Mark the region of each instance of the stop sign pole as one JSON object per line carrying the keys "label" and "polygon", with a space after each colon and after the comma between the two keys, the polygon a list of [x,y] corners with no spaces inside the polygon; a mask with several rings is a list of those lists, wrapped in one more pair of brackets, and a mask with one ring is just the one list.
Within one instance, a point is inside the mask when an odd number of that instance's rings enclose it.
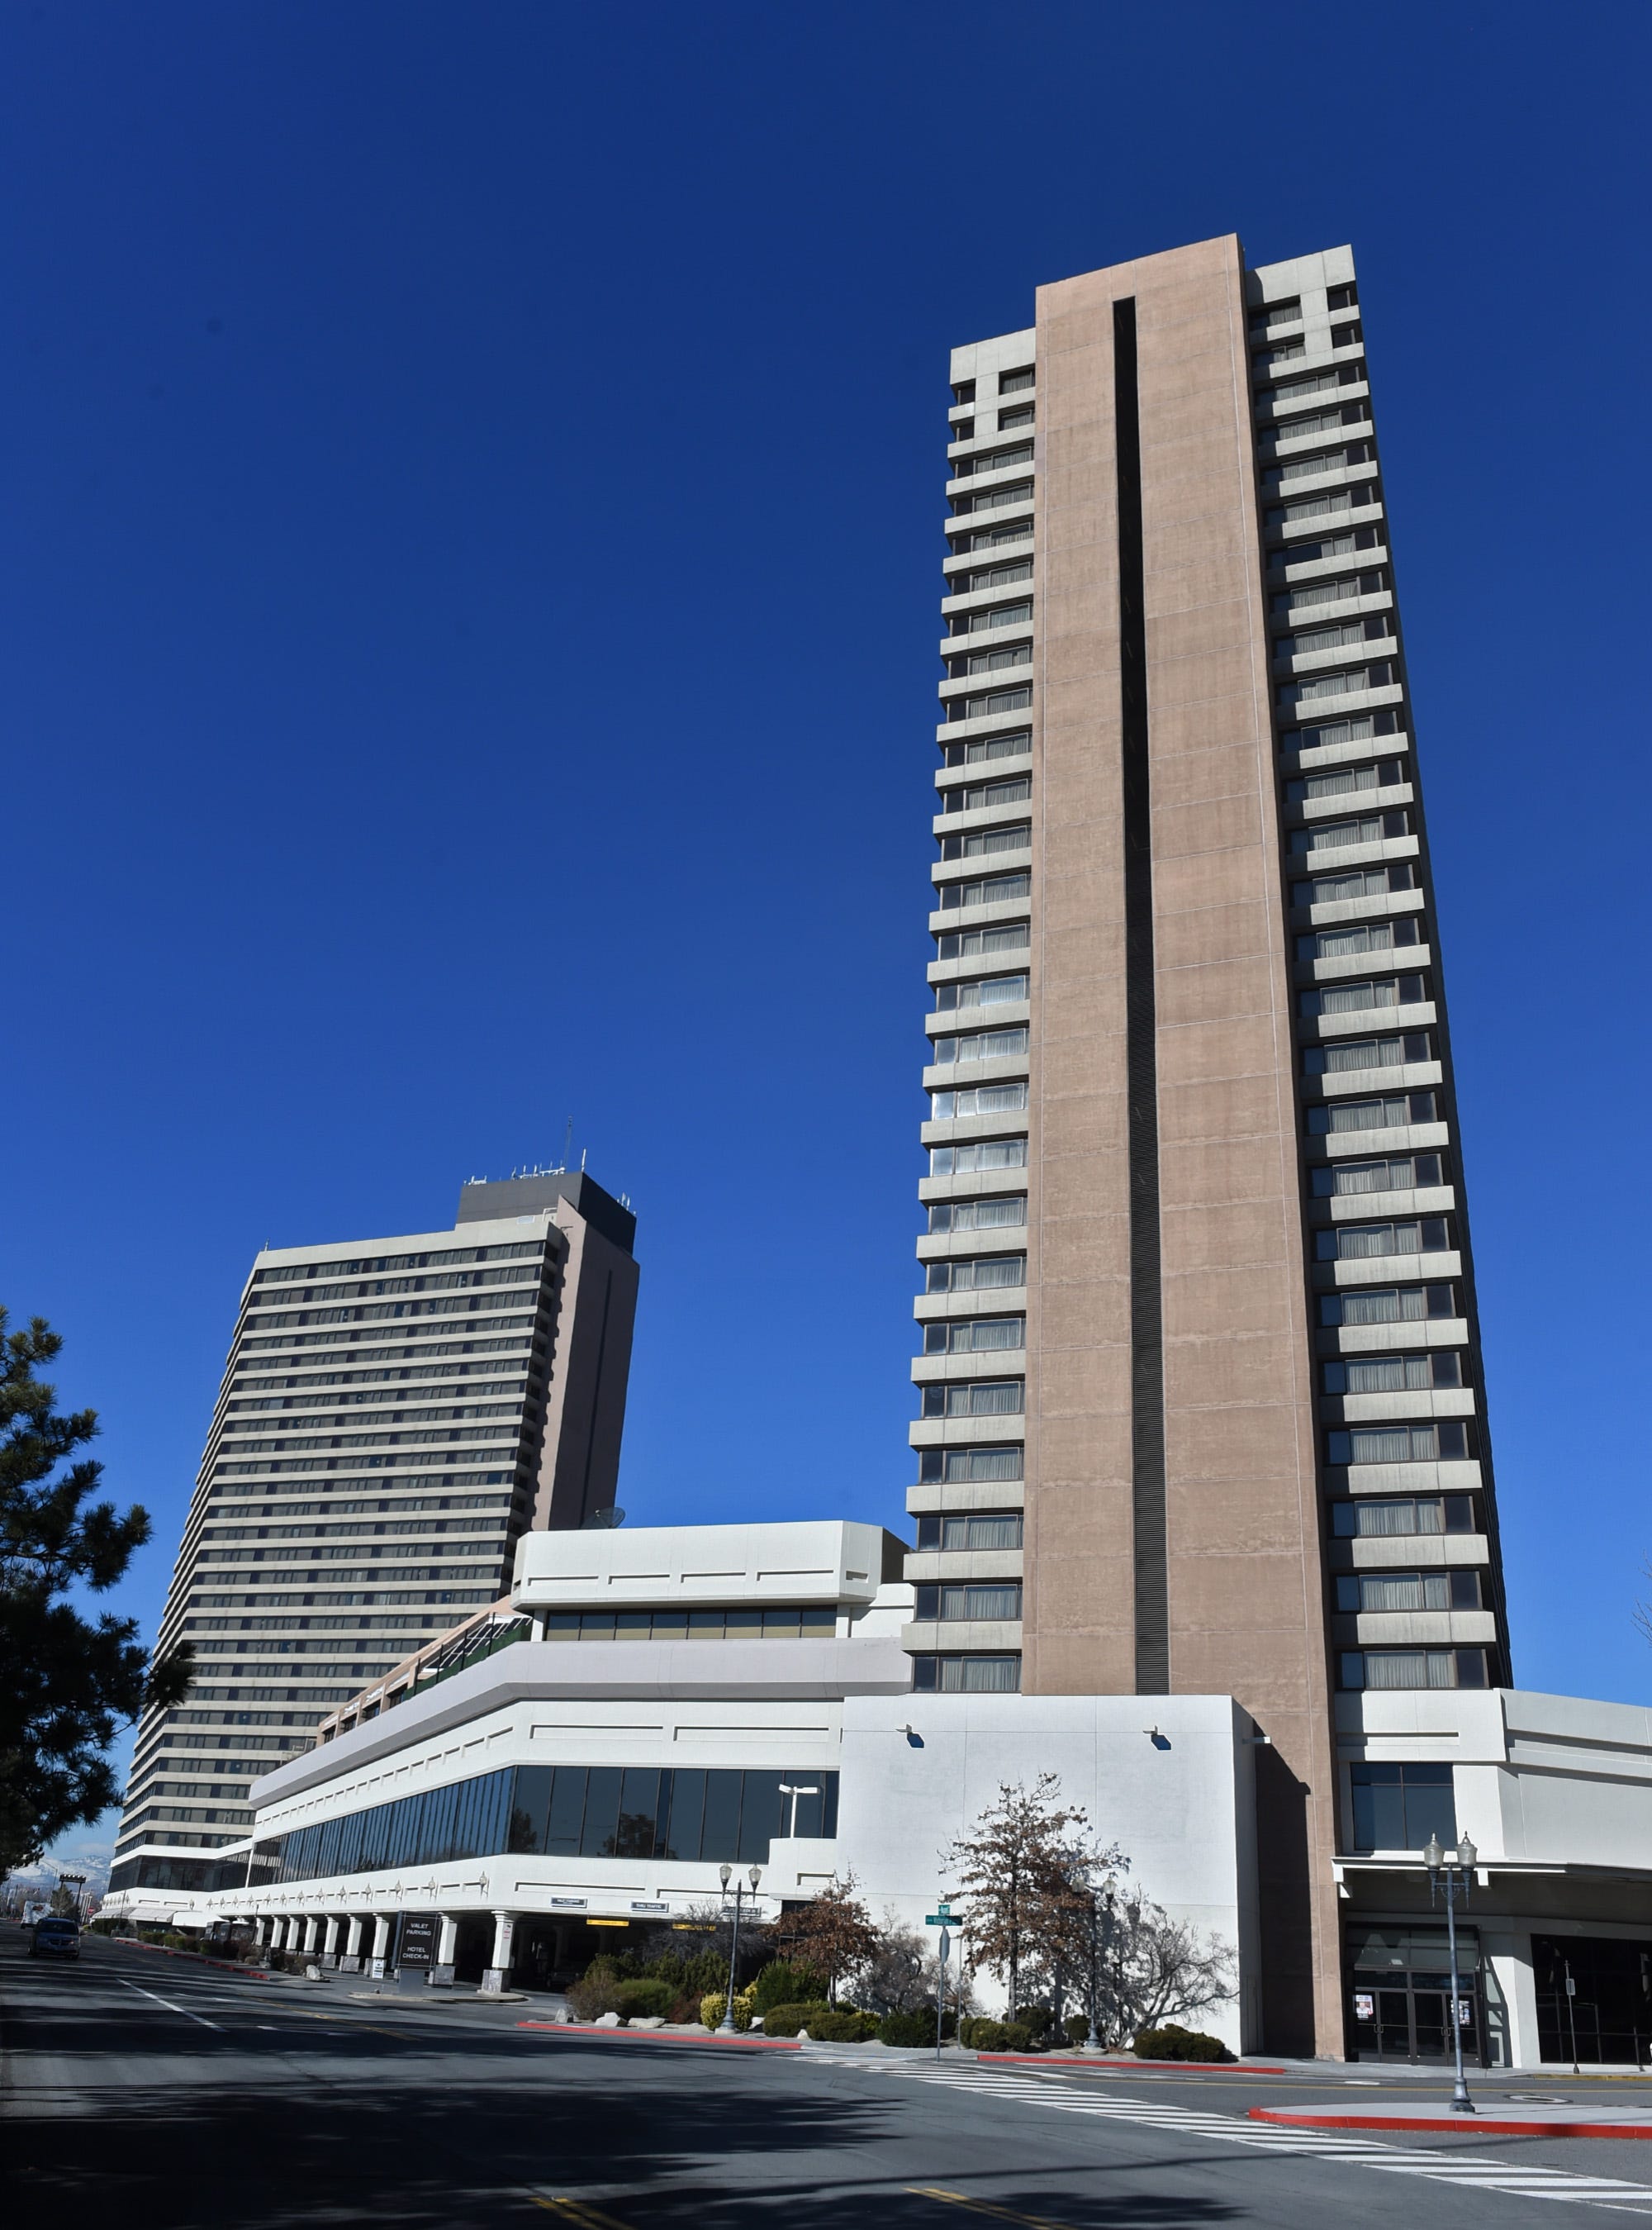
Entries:
{"label": "stop sign pole", "polygon": [[949,1924],[954,1918],[949,1902],[944,1899],[939,1903],[936,1911],[926,1916],[926,1926],[939,1928],[938,1951],[938,1980],[935,2050],[937,2060],[942,2053],[946,1991],[947,1963],[950,1947]]}

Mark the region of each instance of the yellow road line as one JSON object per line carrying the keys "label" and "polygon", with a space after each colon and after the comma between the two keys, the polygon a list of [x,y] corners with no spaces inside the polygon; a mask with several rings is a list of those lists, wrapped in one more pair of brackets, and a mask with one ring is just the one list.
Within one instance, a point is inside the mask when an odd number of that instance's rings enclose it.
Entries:
{"label": "yellow road line", "polygon": [[942,2188],[933,2187],[906,2187],[909,2194],[953,2204],[1001,2220],[1028,2227],[1030,2230],[1067,2230],[1067,2227],[1051,2220],[1030,2214]]}
{"label": "yellow road line", "polygon": [[532,2202],[550,2211],[558,2213],[565,2219],[583,2226],[583,2230],[627,2230],[627,2226],[588,2203],[563,2195],[548,2199],[534,2195]]}

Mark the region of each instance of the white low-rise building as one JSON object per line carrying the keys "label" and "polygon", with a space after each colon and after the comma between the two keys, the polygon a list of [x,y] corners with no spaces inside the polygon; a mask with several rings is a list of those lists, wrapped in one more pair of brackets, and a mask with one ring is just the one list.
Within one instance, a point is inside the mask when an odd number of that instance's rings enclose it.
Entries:
{"label": "white low-rise building", "polygon": [[[325,1725],[318,1746],[258,1783],[254,1836],[208,1861],[138,1858],[105,1908],[135,1919],[244,1922],[347,1970],[427,1968],[433,1979],[544,1984],[632,1930],[698,1920],[723,1898],[720,1867],[761,1868],[755,1905],[768,1918],[852,1872],[871,1910],[916,1925],[956,1883],[942,1855],[1006,1784],[1048,1772],[1127,1859],[1133,1886],[1234,1954],[1235,1995],[1198,2020],[1240,2050],[1258,2048],[1265,1943],[1256,1898],[1255,1766],[1268,1737],[1228,1696],[1059,1696],[914,1691],[903,1544],[875,1526],[837,1522],[529,1534],[519,1546],[512,1598],[357,1698]],[[1349,2048],[1361,2055],[1428,2060],[1446,2049],[1445,1930],[1420,1853],[1430,1833],[1478,1847],[1461,1930],[1464,2035],[1497,2065],[1572,2058],[1570,2023],[1581,2017],[1580,2056],[1614,2063],[1652,2053],[1652,2012],[1636,2021],[1652,1954],[1652,1714],[1627,1707],[1492,1691],[1350,1695],[1340,1699],[1345,1826],[1335,1869],[1344,1913]]]}

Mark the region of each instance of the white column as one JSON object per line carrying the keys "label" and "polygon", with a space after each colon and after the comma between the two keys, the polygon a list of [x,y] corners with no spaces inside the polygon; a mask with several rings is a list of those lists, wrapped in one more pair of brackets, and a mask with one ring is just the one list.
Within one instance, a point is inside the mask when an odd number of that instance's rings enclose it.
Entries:
{"label": "white column", "polygon": [[437,1987],[450,1987],[453,1983],[458,1919],[456,1915],[445,1912],[440,1915],[435,1960],[427,1977],[430,1985]]}
{"label": "white column", "polygon": [[339,1964],[348,1922],[344,1915],[334,1915],[328,1917],[324,1927],[323,1942],[328,1965],[336,1969]]}
{"label": "white column", "polygon": [[318,1951],[321,1932],[324,1924],[322,1917],[318,1915],[306,1916],[304,1923],[303,1951],[307,1956],[316,1955]]}
{"label": "white column", "polygon": [[361,1971],[363,1940],[364,1933],[364,1924],[361,1916],[354,1915],[347,1919],[344,1953],[341,1963],[345,1971],[356,1973]]}
{"label": "white column", "polygon": [[375,1914],[375,1934],[370,1971],[374,1979],[382,1979],[385,1974],[389,1950],[394,1916],[387,1913]]}
{"label": "white column", "polygon": [[275,1917],[273,1941],[276,1949],[285,1951],[290,1945],[293,1920],[291,1915],[280,1915]]}
{"label": "white column", "polygon": [[492,1917],[495,1924],[492,1961],[484,1975],[481,1988],[484,1994],[498,1994],[508,1989],[513,1941],[515,1916],[509,1911],[495,1911]]}

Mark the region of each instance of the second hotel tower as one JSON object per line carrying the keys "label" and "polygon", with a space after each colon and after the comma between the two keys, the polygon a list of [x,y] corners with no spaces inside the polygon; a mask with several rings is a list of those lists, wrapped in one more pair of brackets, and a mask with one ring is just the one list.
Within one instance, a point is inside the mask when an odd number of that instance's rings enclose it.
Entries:
{"label": "second hotel tower", "polygon": [[1475,1300],[1428,855],[1355,271],[1346,248],[1250,271],[1231,235],[1039,288],[1033,327],[955,351],[935,901],[921,1357],[914,1647],[919,1685],[1047,1692],[1231,1693],[1257,1720],[1266,2028],[1273,2049],[1342,2050],[1335,1889],[1337,1698],[1372,1688],[1498,1685],[1509,1679]]}

